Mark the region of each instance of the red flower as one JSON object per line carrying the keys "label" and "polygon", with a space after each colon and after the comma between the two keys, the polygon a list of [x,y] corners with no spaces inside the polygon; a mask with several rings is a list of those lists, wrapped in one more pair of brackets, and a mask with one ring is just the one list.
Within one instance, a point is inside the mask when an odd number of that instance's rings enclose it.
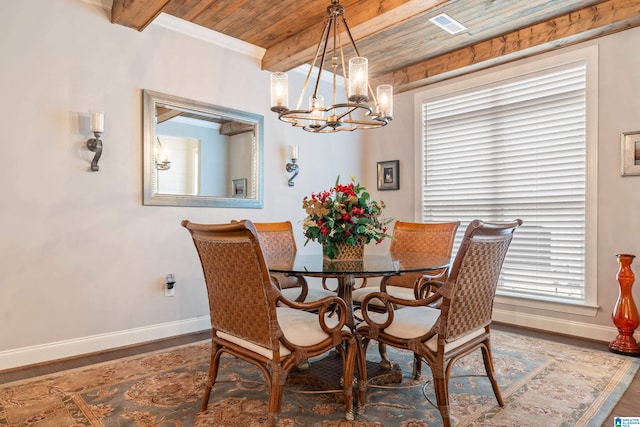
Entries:
{"label": "red flower", "polygon": [[348,196],[353,196],[355,195],[353,183],[349,183],[351,184],[345,185],[338,184],[334,187],[336,192],[342,193]]}
{"label": "red flower", "polygon": [[356,184],[354,178],[351,178],[352,183],[345,185],[338,183],[339,177],[334,185],[328,190],[312,193],[309,198],[305,197],[303,201],[303,207],[308,215],[303,226],[304,233],[307,239],[322,243],[326,252],[325,255],[335,254],[337,244],[342,243],[353,244],[357,238],[363,238],[367,244],[372,241],[379,243],[386,237],[391,237],[386,234],[388,229],[387,224],[391,221],[384,218],[381,214],[384,208],[384,203],[371,200],[370,195],[362,185]]}

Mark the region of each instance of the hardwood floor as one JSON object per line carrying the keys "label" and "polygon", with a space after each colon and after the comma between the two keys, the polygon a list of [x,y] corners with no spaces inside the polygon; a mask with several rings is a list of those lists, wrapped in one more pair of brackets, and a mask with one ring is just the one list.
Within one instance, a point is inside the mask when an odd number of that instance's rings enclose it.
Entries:
{"label": "hardwood floor", "polygon": [[183,335],[171,338],[106,351],[98,353],[89,354],[71,358],[8,370],[0,371],[0,384],[53,373],[64,370],[72,369],[144,353],[151,352],[207,339],[211,337],[211,331],[205,331],[196,333]]}
{"label": "hardwood floor", "polygon": [[[63,360],[4,371],[0,371],[0,384],[11,382],[70,369],[76,368],[138,354],[160,350],[171,347],[210,338],[210,331],[205,331],[147,343]],[[608,352],[608,343],[577,338],[494,323],[492,329],[521,334],[536,338],[540,338],[562,343]],[[602,425],[604,427],[614,427],[614,417],[640,417],[640,374],[637,373],[629,387],[611,413]]]}

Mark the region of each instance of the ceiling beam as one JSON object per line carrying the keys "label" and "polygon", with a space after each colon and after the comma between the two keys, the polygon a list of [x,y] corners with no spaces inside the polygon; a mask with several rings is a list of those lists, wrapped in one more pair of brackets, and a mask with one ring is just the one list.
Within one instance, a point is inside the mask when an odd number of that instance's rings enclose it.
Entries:
{"label": "ceiling beam", "polygon": [[123,25],[141,31],[152,22],[155,17],[160,14],[165,6],[171,0],[113,0],[113,4],[111,14],[111,23]]}
{"label": "ceiling beam", "polygon": [[249,132],[254,132],[254,124],[237,122],[232,121],[228,121],[221,124],[219,132],[222,135],[232,136],[237,134]]}
{"label": "ceiling beam", "polygon": [[163,122],[171,119],[182,114],[181,111],[163,107],[158,105],[156,108],[156,116],[157,124],[163,123]]}
{"label": "ceiling beam", "polygon": [[635,27],[640,26],[640,0],[607,0],[600,3],[574,11],[509,33],[413,64],[398,70],[374,77],[376,82],[393,84],[395,93],[403,92],[443,80],[548,51],[603,36]]}
{"label": "ceiling beam", "polygon": [[[366,7],[347,9],[345,6],[345,18],[356,44],[361,37],[369,36],[415,16],[427,12],[434,7],[446,2],[446,0],[367,0]],[[324,27],[326,19],[323,20],[301,32],[290,37],[282,42],[267,49],[262,61],[262,69],[270,71],[288,71],[296,67],[309,62],[313,57],[318,47],[318,43]]]}

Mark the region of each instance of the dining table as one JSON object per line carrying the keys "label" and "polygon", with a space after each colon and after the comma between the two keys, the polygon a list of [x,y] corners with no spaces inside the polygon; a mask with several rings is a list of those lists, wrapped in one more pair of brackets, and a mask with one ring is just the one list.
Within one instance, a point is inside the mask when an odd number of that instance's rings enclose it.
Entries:
{"label": "dining table", "polygon": [[337,295],[344,300],[347,306],[347,324],[351,330],[355,331],[356,324],[353,307],[352,292],[356,284],[356,279],[375,277],[380,277],[382,281],[386,281],[390,277],[410,273],[436,271],[448,267],[451,261],[450,257],[425,253],[407,252],[365,252],[363,259],[351,260],[335,260],[329,259],[320,254],[300,253],[290,257],[285,257],[274,260],[268,267],[270,272],[299,277],[302,281],[306,281],[306,277],[331,278],[338,280]]}
{"label": "dining table", "polygon": [[[347,317],[346,324],[355,335],[358,321],[354,315],[354,307],[352,295],[357,279],[377,277],[381,278],[381,283],[387,281],[390,277],[410,273],[427,273],[449,267],[451,261],[450,257],[424,253],[406,252],[365,252],[363,258],[355,260],[331,260],[318,253],[298,253],[293,256],[276,257],[268,266],[270,272],[293,276],[297,277],[305,282],[308,277],[337,280],[337,295],[345,301],[347,308]],[[385,354],[381,354],[382,360],[378,363],[367,361],[368,384],[384,384],[401,382],[402,373],[399,367],[387,359]],[[311,370],[301,373],[304,378],[301,382],[309,384],[309,377],[314,377],[318,381],[312,381],[316,386],[324,388],[331,388],[330,383],[335,383],[335,379],[330,379],[331,375],[338,371],[332,365],[330,358],[329,365],[324,367],[320,364],[314,364],[315,371]],[[296,378],[295,374],[291,377]]]}

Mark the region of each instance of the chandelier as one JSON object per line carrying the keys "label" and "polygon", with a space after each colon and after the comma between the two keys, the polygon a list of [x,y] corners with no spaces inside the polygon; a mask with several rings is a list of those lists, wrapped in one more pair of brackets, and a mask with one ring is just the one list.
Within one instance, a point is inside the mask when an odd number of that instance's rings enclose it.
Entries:
{"label": "chandelier", "polygon": [[[271,74],[271,110],[278,114],[279,119],[309,132],[322,133],[378,128],[385,126],[392,120],[393,108],[393,88],[390,84],[377,86],[375,96],[368,82],[368,60],[360,55],[344,17],[344,8],[339,4],[339,0],[331,0],[331,5],[327,7],[328,17],[314,57],[311,63],[295,109],[288,109],[288,77],[286,73],[276,72]],[[331,54],[332,91],[332,103],[328,106],[324,106],[324,97],[318,93],[324,64]],[[344,30],[355,53],[349,61],[349,73],[346,72],[340,25],[344,25]],[[308,109],[300,109],[312,74],[317,65],[318,70],[313,93],[309,97]],[[337,88],[339,72],[345,77],[344,99]],[[331,35],[332,43],[328,43]],[[372,99],[372,105],[367,103]],[[341,102],[337,99],[341,97]]]}

